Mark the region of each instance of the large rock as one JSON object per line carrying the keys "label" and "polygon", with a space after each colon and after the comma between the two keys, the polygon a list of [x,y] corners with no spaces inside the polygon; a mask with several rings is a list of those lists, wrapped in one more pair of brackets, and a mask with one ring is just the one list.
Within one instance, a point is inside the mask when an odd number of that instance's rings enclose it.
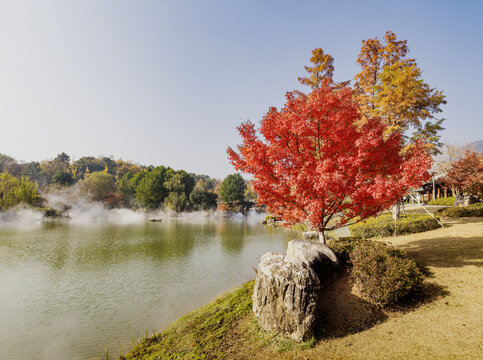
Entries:
{"label": "large rock", "polygon": [[455,197],[454,207],[455,206],[465,206],[464,200],[464,196],[463,195],[459,195]]}
{"label": "large rock", "polygon": [[454,204],[454,206],[468,206],[472,204],[477,203],[479,200],[479,198],[473,195],[458,195],[460,196],[456,196]]}
{"label": "large rock", "polygon": [[277,333],[285,337],[298,341],[306,340],[312,333],[315,322],[318,292],[320,285],[319,279],[313,270],[304,263],[296,260],[289,261],[284,254],[267,253],[263,255],[258,266],[253,297],[253,310],[260,324],[265,330]]}
{"label": "large rock", "polygon": [[336,256],[330,248],[324,244],[320,242],[301,240],[293,240],[288,243],[287,256],[287,260],[297,260],[303,262],[313,270],[317,275],[321,283],[324,284],[329,280],[333,278],[337,270],[339,262]]}

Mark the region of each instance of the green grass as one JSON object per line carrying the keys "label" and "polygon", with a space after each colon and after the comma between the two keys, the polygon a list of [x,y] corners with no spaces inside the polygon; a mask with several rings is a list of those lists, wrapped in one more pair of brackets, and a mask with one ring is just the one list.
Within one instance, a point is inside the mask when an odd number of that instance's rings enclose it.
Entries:
{"label": "green grass", "polygon": [[211,303],[180,318],[163,332],[146,338],[133,347],[132,351],[120,357],[120,359],[140,359],[144,360],[165,359],[195,359],[224,358],[225,340],[227,335],[238,320],[251,311],[254,281],[250,281],[217,299]]}
{"label": "green grass", "polygon": [[434,199],[428,202],[428,205],[435,205],[448,206],[452,206],[454,205],[455,197],[448,197],[446,198]]}
{"label": "green grass", "polygon": [[241,341],[240,334],[245,334],[251,344],[257,349],[268,347],[278,353],[283,353],[312,348],[316,342],[314,336],[305,342],[299,343],[289,339],[285,339],[278,335],[269,333],[262,329],[252,311],[252,300],[254,281],[250,281],[218,298],[209,304],[183,316],[161,333],[146,337],[136,344],[130,352],[120,356],[121,360],[199,359],[214,359],[233,358],[233,354],[227,352],[233,345]]}

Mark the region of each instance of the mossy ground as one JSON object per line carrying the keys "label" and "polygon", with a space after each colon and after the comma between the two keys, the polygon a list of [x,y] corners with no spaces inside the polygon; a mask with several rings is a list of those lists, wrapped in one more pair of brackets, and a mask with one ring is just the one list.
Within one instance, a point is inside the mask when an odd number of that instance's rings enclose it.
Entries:
{"label": "mossy ground", "polygon": [[341,276],[321,293],[319,304],[319,319],[314,337],[310,341],[300,344],[267,333],[260,328],[251,310],[253,282],[247,283],[204,307],[182,317],[162,333],[144,339],[121,359],[336,359],[482,359],[483,355],[481,340],[483,336],[483,250],[483,220],[479,218],[469,218],[456,221],[449,227],[411,235],[381,239],[407,251],[409,256],[415,259],[427,275],[427,279],[419,297],[397,309],[383,311],[360,297],[349,276]]}

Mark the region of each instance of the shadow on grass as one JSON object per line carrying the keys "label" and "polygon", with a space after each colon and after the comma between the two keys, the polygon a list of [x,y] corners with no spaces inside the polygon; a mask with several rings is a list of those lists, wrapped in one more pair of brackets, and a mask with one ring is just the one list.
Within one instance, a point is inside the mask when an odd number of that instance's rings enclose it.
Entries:
{"label": "shadow on grass", "polygon": [[353,291],[353,282],[348,271],[342,274],[320,291],[317,312],[317,319],[314,334],[317,341],[333,338],[339,338],[367,330],[387,320],[391,312],[408,312],[414,310],[420,306],[434,301],[450,294],[445,288],[437,284],[425,281],[421,289],[412,294],[395,306],[389,307],[385,309],[371,303],[357,295]]}
{"label": "shadow on grass", "polygon": [[434,301],[446,297],[451,293],[445,287],[433,282],[425,281],[420,289],[417,290],[405,299],[401,300],[398,304],[390,307],[386,310],[390,311],[407,312],[414,310],[423,305],[430,303]]}
{"label": "shadow on grass", "polygon": [[371,303],[352,293],[353,283],[348,272],[344,272],[337,278],[320,291],[317,312],[317,319],[314,334],[317,340],[342,337],[368,329],[379,323],[384,322],[388,317],[381,308]]}
{"label": "shadow on grass", "polygon": [[483,233],[481,236],[465,237],[454,237],[450,236],[428,239],[419,240],[413,241],[405,245],[399,246],[406,251],[409,257],[414,259],[420,267],[424,273],[430,274],[428,266],[444,268],[458,267],[470,265],[474,265],[479,267],[483,266],[482,256],[483,248]]}
{"label": "shadow on grass", "polygon": [[[321,290],[318,306],[318,316],[315,331],[315,336],[318,341],[331,338],[339,338],[369,329],[379,323],[386,321],[392,312],[410,312],[421,306],[445,297],[450,294],[445,287],[430,281],[432,275],[431,268],[450,268],[471,265],[483,267],[482,255],[483,249],[483,234],[477,234],[471,237],[455,236],[443,236],[426,239],[416,240],[397,246],[407,251],[408,257],[415,260],[427,279],[421,288],[396,305],[384,310],[360,297],[353,290],[353,283],[348,271],[342,274],[338,278]],[[464,219],[463,223],[480,222],[481,219],[471,219]],[[460,222],[456,219],[455,224]]]}

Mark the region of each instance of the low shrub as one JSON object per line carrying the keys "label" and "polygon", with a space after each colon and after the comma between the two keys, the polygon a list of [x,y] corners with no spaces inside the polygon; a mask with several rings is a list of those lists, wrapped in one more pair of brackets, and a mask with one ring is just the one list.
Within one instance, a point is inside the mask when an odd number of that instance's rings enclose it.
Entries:
{"label": "low shrub", "polygon": [[442,216],[454,218],[469,217],[483,217],[483,203],[478,203],[467,206],[447,208],[438,210],[437,213]]}
{"label": "low shrub", "polygon": [[446,198],[434,199],[428,202],[428,205],[434,205],[449,206],[453,206],[455,201],[455,197],[448,197]]}
{"label": "low shrub", "polygon": [[276,216],[268,215],[267,215],[264,220],[263,223],[266,224],[267,222],[278,221],[280,220],[280,218]]}
{"label": "low shrub", "polygon": [[342,237],[336,240],[332,239],[328,240],[327,245],[334,253],[338,257],[339,263],[345,266],[350,266],[350,255],[356,246],[362,243],[366,242],[370,242],[370,240],[363,239],[351,237]]}
{"label": "low shrub", "polygon": [[364,241],[357,243],[350,255],[350,259],[352,266],[352,276],[361,293],[368,301],[381,306],[386,306],[395,304],[413,292],[421,287],[423,280],[422,274],[414,261],[406,258],[405,253],[398,249],[379,243],[371,241]]}
{"label": "low shrub", "polygon": [[65,205],[59,210],[48,207],[40,208],[39,210],[43,212],[43,217],[46,218],[50,218],[67,217],[69,216],[68,212],[71,208],[70,206],[66,205]]}
{"label": "low shrub", "polygon": [[46,217],[56,217],[60,216],[58,211],[54,209],[50,208],[41,208],[40,210],[43,212],[43,216]]}
{"label": "low shrub", "polygon": [[[286,225],[282,218],[275,216],[274,216],[269,215],[265,217],[264,221],[262,221],[262,224],[265,224],[271,226],[282,226]],[[301,231],[305,231],[302,229],[304,229],[303,224],[300,224],[301,226],[297,228],[294,229],[296,230]]]}
{"label": "low shrub", "polygon": [[409,234],[427,231],[439,228],[441,226],[438,222],[439,218],[435,219],[432,215],[411,215],[407,216],[404,216],[398,219],[397,224],[397,235],[405,234]]}
{"label": "low shrub", "polygon": [[349,226],[349,229],[352,236],[358,238],[383,237],[389,236],[393,235],[395,228],[394,221],[390,215],[382,215],[377,218],[370,218],[356,224]]}
{"label": "low shrub", "polygon": [[377,218],[371,218],[367,219],[363,222],[349,226],[350,231],[352,236],[358,238],[385,237],[395,235],[397,229],[397,235],[408,234],[422,232],[438,228],[440,225],[436,219],[429,215],[409,215],[400,217],[397,222],[397,227],[391,215],[382,215]]}

